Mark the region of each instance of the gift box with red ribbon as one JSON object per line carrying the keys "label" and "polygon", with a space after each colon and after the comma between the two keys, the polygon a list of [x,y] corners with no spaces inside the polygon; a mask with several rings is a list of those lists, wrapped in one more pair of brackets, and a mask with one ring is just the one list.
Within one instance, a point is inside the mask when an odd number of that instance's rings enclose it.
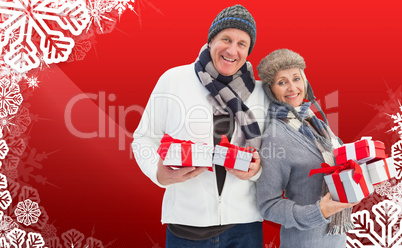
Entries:
{"label": "gift box with red ribbon", "polygon": [[383,159],[369,164],[367,166],[370,177],[373,184],[377,184],[390,179],[396,176],[396,171],[394,161],[394,159],[390,157],[390,158]]}
{"label": "gift box with red ribbon", "polygon": [[360,165],[352,160],[348,160],[344,165],[340,166],[330,166],[327,164],[323,163],[321,169],[314,169],[310,171],[310,176],[319,173],[333,173],[328,175],[324,176],[325,181],[328,187],[330,193],[333,200],[338,201],[345,203],[348,202],[350,203],[357,202],[370,195],[374,190],[367,168],[367,164],[362,164]]}
{"label": "gift box with red ribbon", "polygon": [[161,144],[157,152],[163,160],[163,165],[174,166],[185,166],[208,167],[212,167],[212,157],[214,148],[211,146],[203,144],[195,144],[195,142],[176,139],[173,139],[169,134],[165,134],[161,141]]}
{"label": "gift box with red ribbon", "polygon": [[250,163],[253,161],[252,154],[255,150],[255,148],[249,147],[244,148],[231,144],[230,143],[225,135],[223,135],[219,144],[215,146],[214,154],[212,164],[223,166],[227,168],[234,169],[248,172]]}
{"label": "gift box with red ribbon", "polygon": [[386,158],[385,149],[384,143],[379,141],[372,141],[370,137],[362,137],[362,139],[353,143],[348,144],[344,144],[344,145],[334,150],[334,154],[336,159],[336,164],[341,165],[345,163],[350,159],[361,164],[371,161],[374,161]]}

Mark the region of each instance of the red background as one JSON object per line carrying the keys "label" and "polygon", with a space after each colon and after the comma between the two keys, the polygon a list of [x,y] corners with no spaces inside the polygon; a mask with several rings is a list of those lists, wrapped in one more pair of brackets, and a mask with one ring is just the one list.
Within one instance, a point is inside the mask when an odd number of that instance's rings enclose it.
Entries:
{"label": "red background", "polygon": [[[50,222],[56,226],[59,234],[73,227],[88,236],[92,236],[113,247],[164,247],[165,228],[160,221],[160,213],[163,190],[154,185],[139,169],[129,150],[131,138],[125,137],[125,150],[119,150],[117,137],[109,137],[85,139],[77,137],[70,133],[65,125],[64,110],[71,98],[81,93],[99,94],[103,92],[117,96],[114,101],[106,100],[106,115],[110,106],[118,113],[118,108],[144,108],[151,92],[160,75],[169,68],[193,62],[207,39],[208,28],[215,17],[223,8],[238,3],[244,5],[253,15],[257,24],[257,43],[248,60],[256,67],[261,59],[276,48],[289,48],[299,53],[305,58],[307,65],[306,74],[319,98],[338,90],[338,107],[327,111],[339,114],[339,136],[347,143],[363,135],[372,135],[378,139],[388,139],[385,133],[393,123],[387,116],[379,115],[375,105],[383,105],[392,98],[387,90],[398,90],[401,81],[402,33],[401,4],[399,0],[385,1],[293,1],[200,1],[196,2],[152,0],[151,2],[159,11],[144,1],[140,18],[129,10],[124,12],[112,33],[97,36],[84,60],[58,64],[40,75],[40,88],[36,89],[30,99],[30,113],[38,115],[39,121],[33,125],[30,135],[29,147],[49,153],[55,151],[43,163],[44,167],[38,172],[46,177],[48,181],[57,186],[32,184],[39,191],[42,206],[46,209]],[[98,100],[82,100],[74,106],[71,119],[78,130],[88,132],[98,131]],[[120,124],[131,133],[135,130],[141,116],[138,111],[130,111]],[[277,226],[265,224],[265,244],[280,243]],[[374,128],[379,123],[390,123],[380,128]],[[117,113],[115,120],[120,121]]]}

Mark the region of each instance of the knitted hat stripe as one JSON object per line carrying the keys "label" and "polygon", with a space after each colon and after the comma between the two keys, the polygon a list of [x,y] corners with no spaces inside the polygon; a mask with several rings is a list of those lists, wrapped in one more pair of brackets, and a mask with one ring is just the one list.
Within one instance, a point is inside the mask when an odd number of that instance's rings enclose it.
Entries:
{"label": "knitted hat stripe", "polygon": [[210,30],[216,25],[226,20],[236,20],[241,21],[245,23],[251,27],[254,31],[256,34],[256,30],[254,26],[249,22],[245,20],[239,18],[231,17],[228,17],[224,18],[211,25],[210,29],[208,30]]}

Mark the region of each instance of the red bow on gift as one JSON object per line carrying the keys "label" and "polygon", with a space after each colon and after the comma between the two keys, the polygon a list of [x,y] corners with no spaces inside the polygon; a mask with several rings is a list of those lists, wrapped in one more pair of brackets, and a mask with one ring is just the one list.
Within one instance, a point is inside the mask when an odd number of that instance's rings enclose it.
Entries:
{"label": "red bow on gift", "polygon": [[173,139],[170,135],[166,134],[165,134],[161,140],[161,144],[158,149],[157,152],[164,161],[170,146],[173,143],[179,143],[181,144],[181,148],[182,166],[192,166],[192,161],[191,144],[195,144],[191,141],[188,141],[176,139]]}
{"label": "red bow on gift", "polygon": [[360,183],[364,196],[366,197],[370,194],[365,180],[363,174],[363,172],[359,164],[352,160],[348,160],[344,165],[340,166],[331,166],[326,163],[322,163],[321,166],[323,168],[316,169],[312,169],[310,172],[309,177],[314,174],[323,173],[328,174],[332,173],[332,177],[340,200],[340,202],[348,202],[340,177],[339,172],[349,169],[354,169],[353,180],[358,184]]}
{"label": "red bow on gift", "polygon": [[330,165],[326,163],[322,163],[321,166],[323,168],[316,169],[312,169],[310,172],[309,177],[315,174],[323,173],[327,174],[331,173],[336,174],[334,173],[338,174],[342,171],[349,169],[353,169],[355,170],[353,176],[354,182],[359,183],[363,174],[362,170],[359,164],[352,160],[348,160],[344,165],[340,166],[330,166]]}
{"label": "red bow on gift", "polygon": [[[256,149],[252,147],[241,147],[231,144],[228,140],[228,139],[226,135],[222,135],[221,137],[221,141],[219,144],[220,146],[227,147],[228,149],[226,156],[226,158],[224,163],[224,167],[230,168],[234,168],[235,163],[238,151],[249,152],[247,153],[252,153],[257,150]],[[251,162],[255,162],[255,160],[256,159],[252,158]]]}

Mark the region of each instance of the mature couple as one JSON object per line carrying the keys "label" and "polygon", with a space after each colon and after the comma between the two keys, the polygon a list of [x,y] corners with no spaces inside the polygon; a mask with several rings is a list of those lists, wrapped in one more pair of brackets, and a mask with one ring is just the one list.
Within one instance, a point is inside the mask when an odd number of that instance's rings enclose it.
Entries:
{"label": "mature couple", "polygon": [[[252,66],[246,59],[253,49],[256,39],[256,24],[251,14],[242,5],[234,5],[221,11],[210,26],[207,42],[202,48],[194,63],[170,69],[161,76],[152,93],[140,123],[134,134],[135,158],[142,171],[157,185],[166,189],[162,206],[162,223],[167,223],[166,247],[263,247],[262,220],[266,219],[281,224],[281,247],[346,247],[346,232],[351,228],[350,217],[352,204],[332,201],[321,174],[308,177],[310,170],[317,168],[324,162],[334,166],[333,148],[339,146],[341,141],[331,132],[304,73],[305,61],[300,55],[290,50],[280,49],[271,53],[261,61],[257,68],[261,82],[254,79]],[[253,153],[254,161],[247,172],[215,166],[213,173],[204,168],[186,167],[175,169],[154,161],[163,134],[168,134],[178,139],[215,145],[220,142],[221,135],[226,135],[232,144],[244,147],[254,147],[260,150]],[[264,154],[272,143],[284,148],[284,156],[277,157]],[[318,119],[310,109],[311,102],[321,111],[325,121]],[[141,149],[152,151],[152,156],[142,156]],[[185,113],[192,108],[191,116]],[[177,105],[177,99],[183,104]]]}

